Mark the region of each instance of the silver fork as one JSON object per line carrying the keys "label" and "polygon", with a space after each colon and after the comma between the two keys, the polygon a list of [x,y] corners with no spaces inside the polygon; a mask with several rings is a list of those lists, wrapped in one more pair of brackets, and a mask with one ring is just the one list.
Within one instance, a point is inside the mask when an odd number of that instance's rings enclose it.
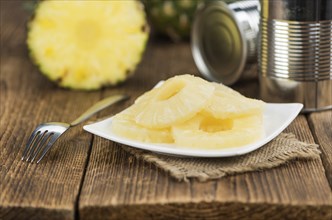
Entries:
{"label": "silver fork", "polygon": [[[71,127],[75,126],[81,123],[96,113],[117,102],[128,99],[130,96],[122,95],[115,95],[104,99],[98,102],[91,107],[87,110],[80,116],[77,119],[70,123],[56,122],[51,122],[45,123],[38,125],[31,135],[23,152],[21,160],[25,160],[32,163],[36,158],[38,163],[43,159],[46,154],[58,139],[63,134]],[[39,160],[38,156],[41,153]]]}

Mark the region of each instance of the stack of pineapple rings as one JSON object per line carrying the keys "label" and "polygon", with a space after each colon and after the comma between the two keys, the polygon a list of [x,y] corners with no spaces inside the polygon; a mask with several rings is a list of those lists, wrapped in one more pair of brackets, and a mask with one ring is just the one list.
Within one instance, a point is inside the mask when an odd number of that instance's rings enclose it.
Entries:
{"label": "stack of pineapple rings", "polygon": [[117,135],[142,142],[175,144],[176,146],[207,149],[216,149],[240,146],[254,142],[263,135],[263,126],[262,117],[264,106],[264,102],[258,100],[246,98],[237,92],[221,84],[214,83],[210,83],[200,78],[189,75],[181,75],[168,79],[162,86],[153,89],[139,97],[133,105],[113,117],[112,124],[112,131]]}

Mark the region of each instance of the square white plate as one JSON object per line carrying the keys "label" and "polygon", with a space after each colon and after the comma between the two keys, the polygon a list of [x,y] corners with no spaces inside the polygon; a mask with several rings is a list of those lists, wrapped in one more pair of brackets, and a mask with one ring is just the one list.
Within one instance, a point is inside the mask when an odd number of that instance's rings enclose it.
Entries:
{"label": "square white plate", "polygon": [[206,149],[193,149],[186,147],[177,146],[173,144],[157,144],[140,142],[115,135],[111,130],[112,117],[99,122],[84,126],[84,130],[109,140],[129,146],[141,149],[152,151],[158,153],[168,154],[180,156],[199,157],[224,157],[235,156],[245,154],[255,150],[261,147],[270,141],[283,131],[297,116],[303,107],[303,105],[299,103],[277,104],[267,103],[264,113],[264,125],[265,135],[259,140],[251,144],[232,148],[208,150]]}

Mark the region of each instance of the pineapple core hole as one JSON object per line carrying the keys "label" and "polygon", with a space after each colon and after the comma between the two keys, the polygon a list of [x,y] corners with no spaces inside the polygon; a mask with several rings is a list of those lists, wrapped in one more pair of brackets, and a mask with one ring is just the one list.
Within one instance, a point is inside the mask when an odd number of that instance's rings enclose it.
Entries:
{"label": "pineapple core hole", "polygon": [[231,130],[233,126],[233,120],[229,119],[223,119],[209,118],[205,118],[201,121],[199,129],[203,131],[211,133],[218,132],[222,131]]}
{"label": "pineapple core hole", "polygon": [[171,98],[177,94],[185,87],[185,83],[180,81],[178,81],[164,86],[159,93],[158,98],[158,100],[163,101],[163,100],[167,100]]}

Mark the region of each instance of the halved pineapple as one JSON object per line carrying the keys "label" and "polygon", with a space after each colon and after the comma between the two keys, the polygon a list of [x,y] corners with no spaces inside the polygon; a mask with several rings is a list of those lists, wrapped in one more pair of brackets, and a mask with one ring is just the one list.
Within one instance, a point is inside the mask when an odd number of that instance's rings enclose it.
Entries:
{"label": "halved pineapple", "polygon": [[157,143],[172,143],[173,139],[170,130],[170,128],[166,129],[150,129],[139,125],[135,122],[134,118],[137,111],[136,106],[132,106],[113,117],[112,124],[112,131],[116,134],[127,138],[144,142]]}
{"label": "halved pineapple", "polygon": [[258,116],[254,116],[231,119],[218,119],[210,116],[199,114],[183,124],[172,127],[172,134],[176,145],[184,147],[207,149],[219,149],[223,148],[236,147],[252,143],[262,137],[263,133],[263,129],[262,118]]}
{"label": "halved pineapple", "polygon": [[41,1],[38,6],[35,12],[35,16],[29,24],[29,29],[27,42],[31,55],[40,68],[41,72],[45,74],[51,80],[57,82],[60,86],[76,89],[83,89],[87,90],[96,89],[108,85],[113,85],[125,80],[135,69],[142,56],[148,36],[148,29],[144,11],[142,5],[139,1],[132,0],[120,1],[84,1],[73,0],[69,1]]}
{"label": "halved pineapple", "polygon": [[152,91],[140,97],[139,100],[134,104],[139,106],[140,111],[135,118],[137,124],[150,128],[164,128],[175,124],[184,122],[192,117],[197,113],[203,109],[203,108],[212,96],[215,88],[210,84],[200,78],[189,75],[183,75],[179,76],[176,76],[166,81],[161,87],[153,89]]}
{"label": "halved pineapple", "polygon": [[262,115],[264,108],[264,102],[254,99],[248,98],[235,91],[230,88],[220,84],[212,83],[215,87],[215,91],[213,96],[210,101],[203,110],[203,114],[212,115],[216,118],[235,118],[247,116],[252,115]]}

